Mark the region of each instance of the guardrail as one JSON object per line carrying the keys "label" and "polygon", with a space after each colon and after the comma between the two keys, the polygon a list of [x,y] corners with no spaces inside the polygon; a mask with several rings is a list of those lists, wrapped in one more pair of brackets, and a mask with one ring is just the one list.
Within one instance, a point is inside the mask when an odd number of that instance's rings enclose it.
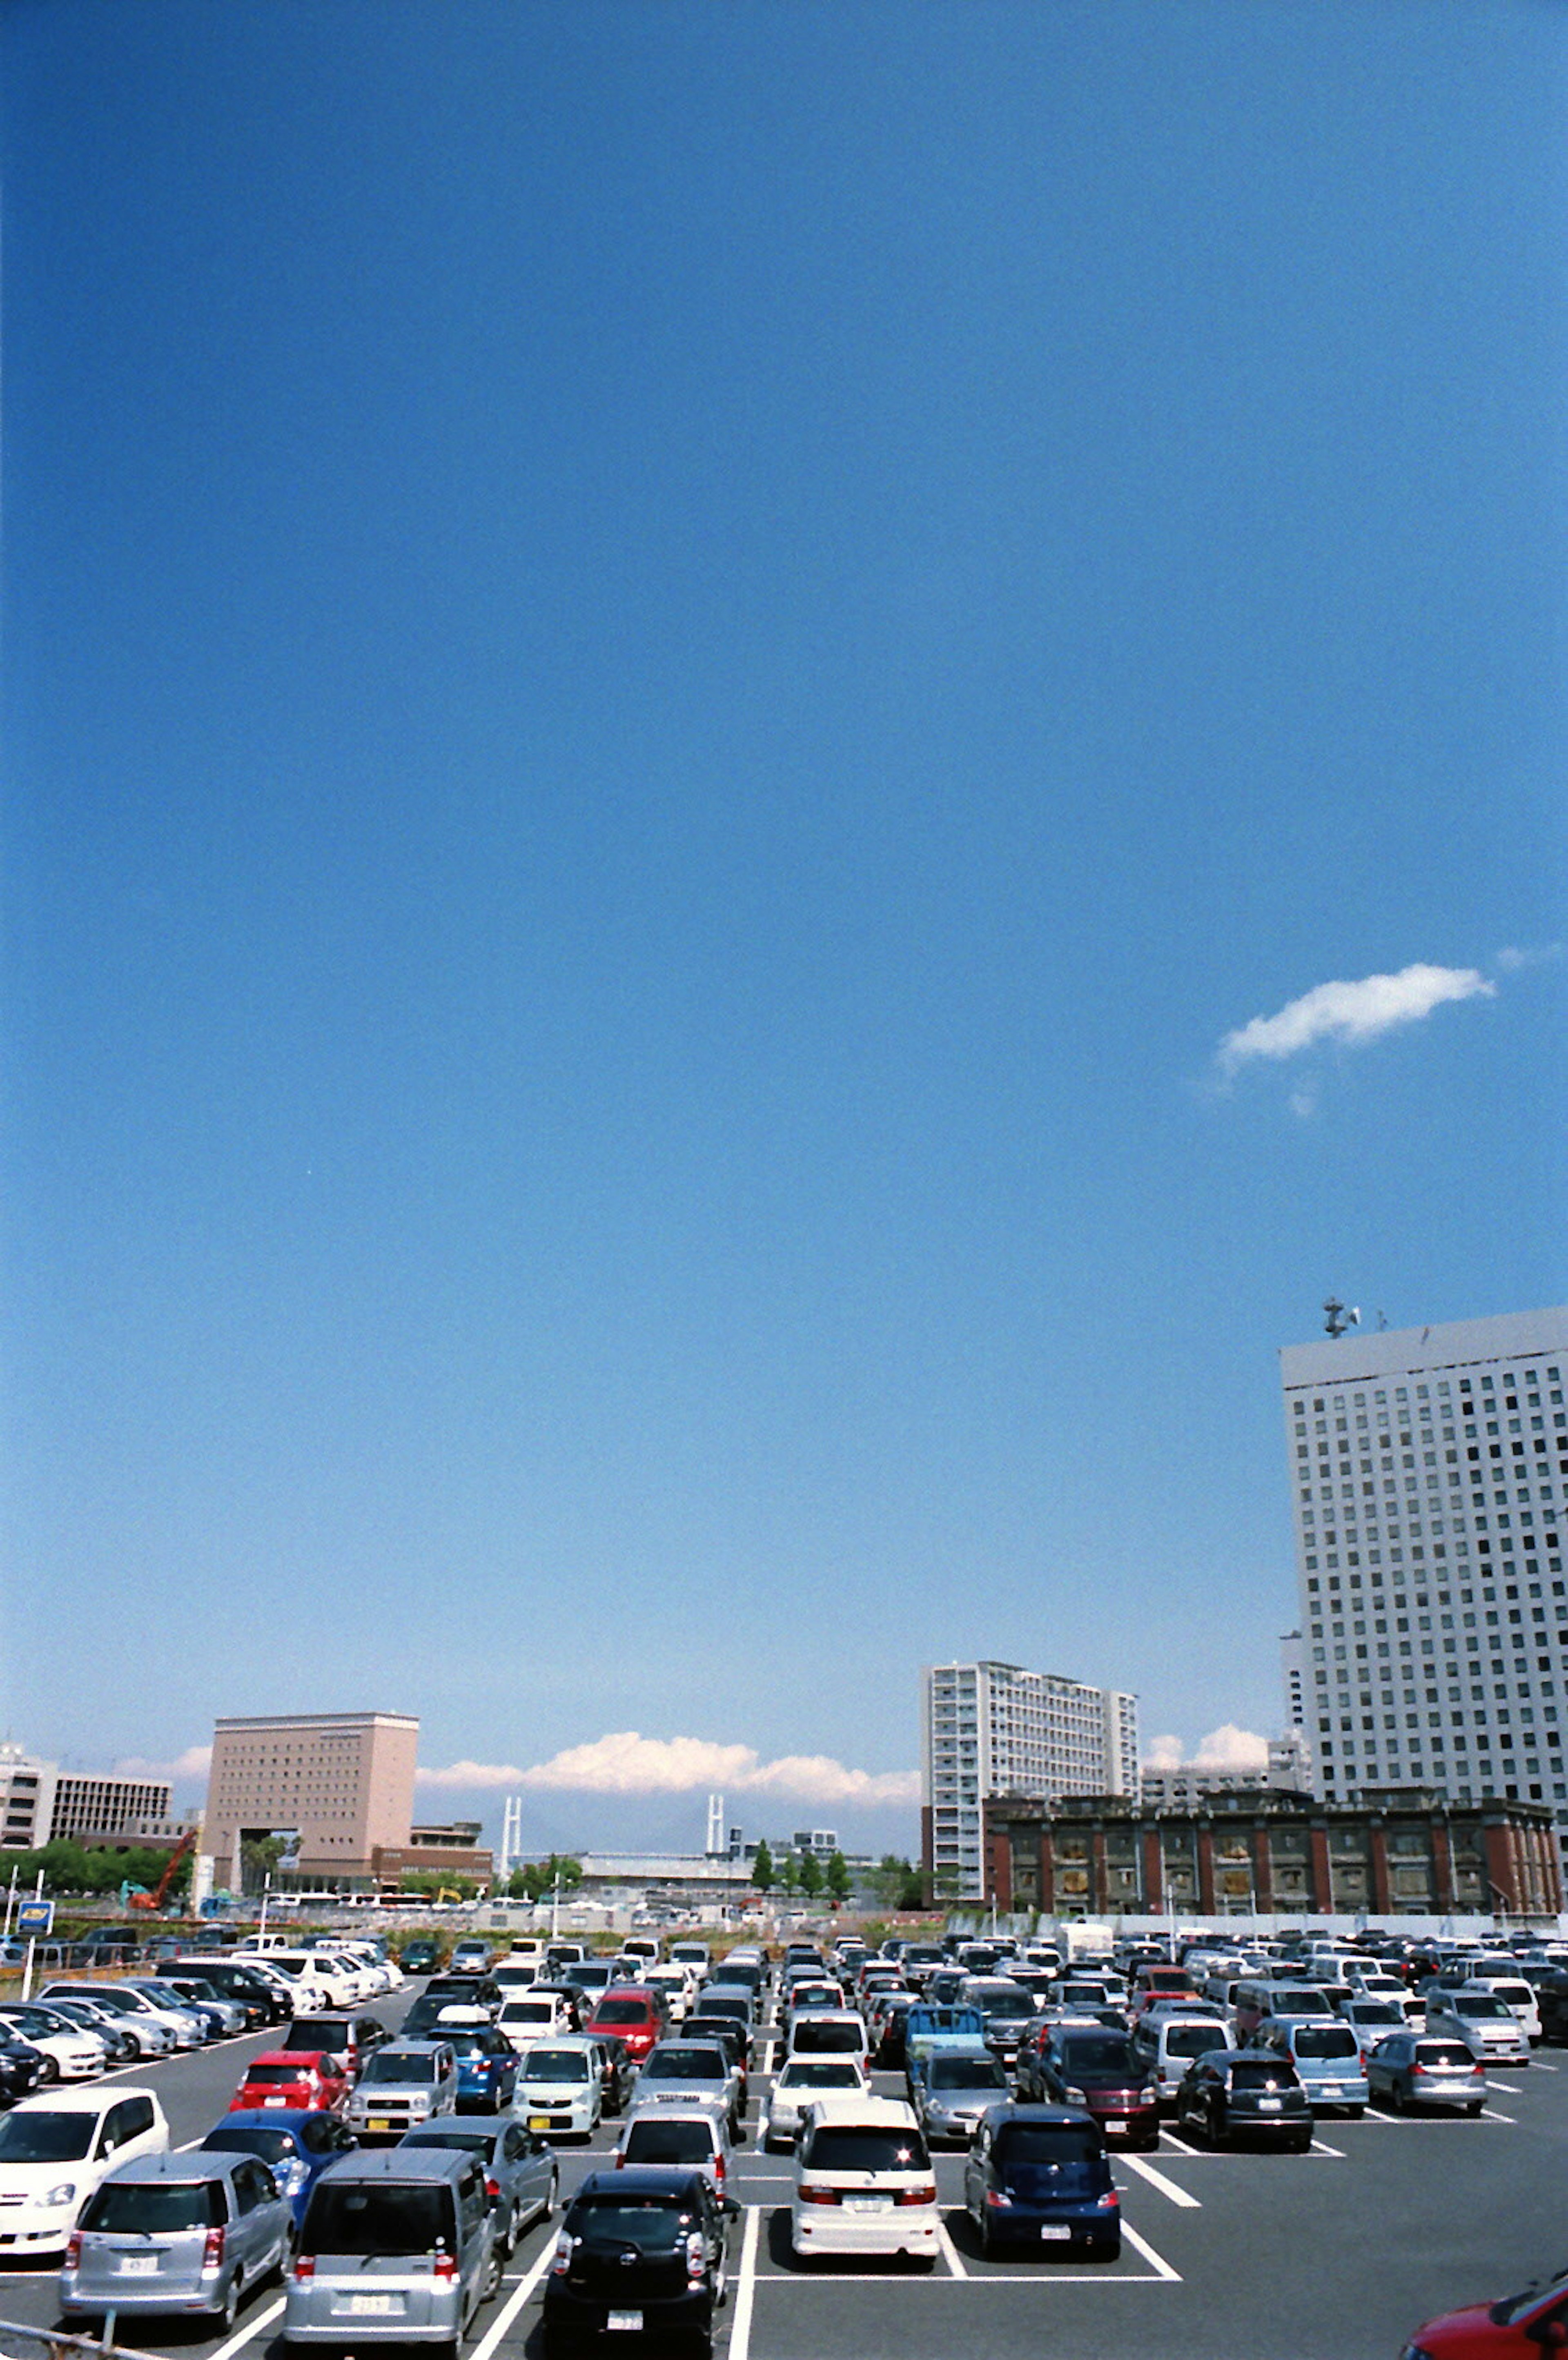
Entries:
{"label": "guardrail", "polygon": [[129,2350],[113,2344],[115,2315],[112,2311],[105,2317],[102,2341],[60,2332],[35,2328],[0,2320],[0,2354],[4,2360],[104,2360],[104,2355]]}

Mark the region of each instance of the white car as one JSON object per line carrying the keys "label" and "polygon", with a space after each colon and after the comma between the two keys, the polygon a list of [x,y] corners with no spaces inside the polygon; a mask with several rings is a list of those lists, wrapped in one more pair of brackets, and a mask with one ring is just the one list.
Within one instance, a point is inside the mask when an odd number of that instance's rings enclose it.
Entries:
{"label": "white car", "polygon": [[570,2035],[572,2027],[568,2004],[561,1994],[547,1992],[534,1995],[524,1992],[504,2000],[497,2020],[498,2027],[520,2056],[543,2040]]}
{"label": "white car", "polygon": [[93,2079],[104,2073],[107,2061],[107,2044],[99,2038],[41,2006],[24,2004],[0,2007],[0,2026],[39,2053],[45,2061],[40,2080],[45,2082]]}
{"label": "white car", "polygon": [[533,2045],[521,2053],[511,2108],[531,2132],[588,2139],[598,2125],[602,2113],[602,2078],[596,2043],[577,2037],[565,2037]]}
{"label": "white car", "polygon": [[61,1980],[48,1985],[37,1995],[45,2002],[57,1998],[81,1999],[106,2006],[122,2018],[146,2054],[162,2054],[174,2048],[197,2046],[187,2018],[178,2018],[127,1983],[76,1984]]}
{"label": "white car", "polygon": [[1519,1977],[1493,1972],[1477,1972],[1471,1979],[1470,1989],[1489,1991],[1510,2009],[1532,2047],[1541,2040],[1541,2023],[1536,1994],[1529,1983]]}
{"label": "white car", "polygon": [[27,2097],[0,2120],[0,2251],[12,2258],[64,2250],[82,2207],[112,2169],[133,2157],[169,2150],[170,2128],[153,2090],[116,2083],[92,2089],[59,2090]]}
{"label": "white car", "polygon": [[872,2095],[870,2081],[864,2066],[856,2057],[796,2057],[788,2061],[774,2080],[762,2115],[761,2129],[764,2150],[794,2144],[805,2108],[824,2096],[850,2094]]}
{"label": "white car", "polygon": [[820,2255],[899,2254],[931,2268],[938,2252],[939,2219],[934,2167],[912,2107],[904,2102],[849,2095],[819,2099],[805,2111],[797,2147],[791,2211],[791,2241],[794,2253],[804,2260]]}

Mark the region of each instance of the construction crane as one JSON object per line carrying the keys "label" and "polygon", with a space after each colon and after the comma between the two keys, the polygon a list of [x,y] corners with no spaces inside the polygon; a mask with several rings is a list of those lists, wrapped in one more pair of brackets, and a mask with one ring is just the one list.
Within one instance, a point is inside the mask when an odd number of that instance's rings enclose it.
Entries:
{"label": "construction crane", "polygon": [[150,1891],[132,1891],[126,1896],[126,1907],[137,1913],[157,1914],[160,1911],[182,1860],[194,1847],[196,1837],[194,1830],[188,1830],[180,1839],[171,1851],[157,1885]]}

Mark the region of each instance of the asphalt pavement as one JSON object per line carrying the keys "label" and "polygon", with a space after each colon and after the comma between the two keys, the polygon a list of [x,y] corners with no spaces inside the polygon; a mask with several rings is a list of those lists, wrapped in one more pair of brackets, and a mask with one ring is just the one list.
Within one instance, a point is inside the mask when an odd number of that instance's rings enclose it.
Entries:
{"label": "asphalt pavement", "polygon": [[[1157,2152],[1116,2159],[1124,2227],[1121,2257],[1107,2265],[1027,2255],[984,2260],[961,2207],[962,2158],[943,2153],[937,2163],[946,2223],[943,2256],[931,2275],[913,2275],[879,2261],[798,2264],[788,2245],[791,2158],[759,2152],[753,2131],[767,2073],[753,2072],[751,2125],[729,2190],[745,2211],[732,2235],[729,2300],[720,2314],[716,2350],[729,2360],[1036,2360],[1042,2350],[1074,2360],[1396,2360],[1415,2324],[1436,2311],[1503,2295],[1568,2263],[1560,2198],[1568,2160],[1568,2050],[1543,2049],[1530,2067],[1498,2073],[1481,2119],[1400,2119],[1372,2110],[1358,2123],[1324,2114],[1308,2156],[1206,2150],[1167,2134]],[[224,2111],[260,2035],[121,2073],[158,2088],[176,2146],[196,2143]],[[465,2360],[541,2360],[539,2288],[554,2242],[555,2223],[536,2225],[520,2244],[498,2298],[482,2311]],[[126,2341],[138,2350],[203,2360],[284,2360],[276,2289],[257,2294],[226,2341],[193,2326],[138,2322]],[[54,2273],[0,2262],[0,2319],[47,2329],[57,2322]],[[615,2143],[612,2122],[588,2146],[562,2151],[564,2195]],[[886,2095],[903,2095],[902,2076],[876,2077]],[[378,2009],[394,2026],[407,2005],[402,1997]]]}

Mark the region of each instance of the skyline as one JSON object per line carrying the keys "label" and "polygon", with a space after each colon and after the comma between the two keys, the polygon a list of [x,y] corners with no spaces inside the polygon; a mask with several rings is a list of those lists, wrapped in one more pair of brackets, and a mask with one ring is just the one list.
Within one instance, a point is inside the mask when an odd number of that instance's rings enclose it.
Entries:
{"label": "skyline", "polygon": [[550,1784],[614,1775],[608,1741],[719,1750],[770,1812],[781,1760],[868,1829],[906,1827],[922,1664],[996,1657],[1137,1694],[1145,1745],[1279,1728],[1278,1636],[1296,1618],[1277,1351],[1315,1333],[1331,1294],[1398,1329],[1564,1301],[1563,841],[1568,20],[1504,0],[871,5],[334,5],[20,0],[0,16],[4,819],[0,821],[5,1486],[0,1721],[38,1749],[98,1763],[203,1746],[218,1713],[373,1702],[420,1714],[427,1765],[524,1772],[533,1824],[667,1828],[685,1793]]}

